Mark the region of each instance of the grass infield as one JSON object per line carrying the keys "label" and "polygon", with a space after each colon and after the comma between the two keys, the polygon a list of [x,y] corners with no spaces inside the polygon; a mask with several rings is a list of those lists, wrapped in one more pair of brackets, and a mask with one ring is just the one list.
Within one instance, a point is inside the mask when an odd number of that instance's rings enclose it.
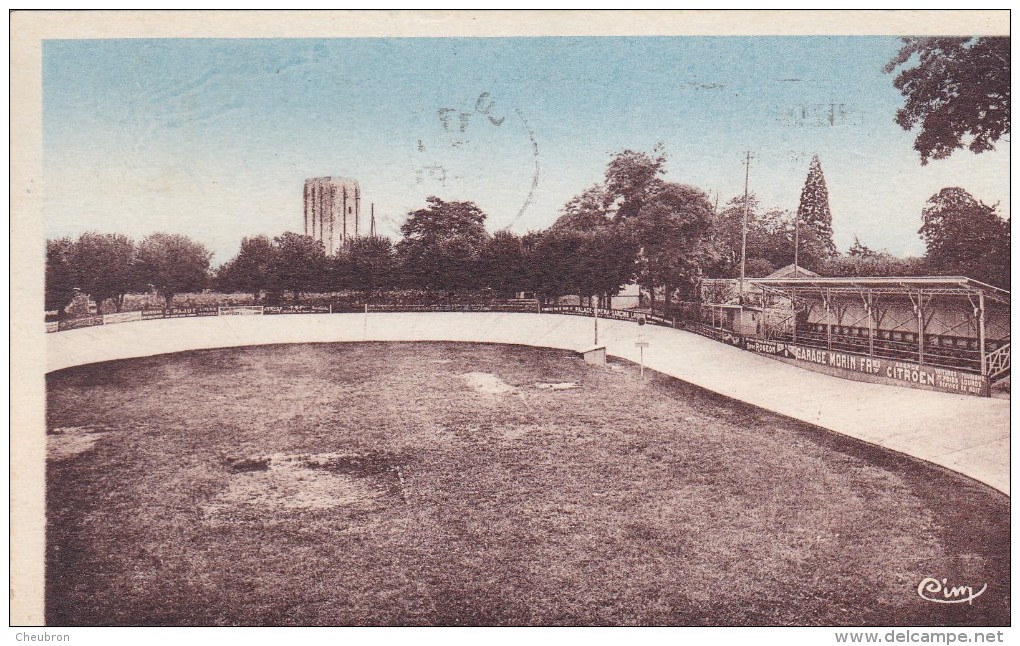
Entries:
{"label": "grass infield", "polygon": [[[199,351],[71,368],[48,376],[46,619],[49,625],[121,624],[510,625],[1010,625],[1009,497],[941,468],[730,400],[650,371],[639,381],[637,367],[618,360],[605,370],[586,365],[570,352],[514,346],[442,343],[365,343],[270,346]],[[926,576],[987,591],[969,604],[939,604],[921,599],[916,589]]]}

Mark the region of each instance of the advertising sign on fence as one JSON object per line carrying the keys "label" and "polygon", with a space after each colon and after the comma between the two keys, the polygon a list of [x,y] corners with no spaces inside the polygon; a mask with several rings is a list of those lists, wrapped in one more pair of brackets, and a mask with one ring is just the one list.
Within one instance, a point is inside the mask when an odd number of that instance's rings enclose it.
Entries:
{"label": "advertising sign on fence", "polygon": [[103,324],[103,316],[93,315],[70,320],[60,321],[58,325],[58,330],[62,331],[86,327],[101,325]]}
{"label": "advertising sign on fence", "polygon": [[216,316],[221,308],[213,307],[187,307],[185,308],[175,308],[164,311],[164,318],[185,318],[201,316]]}
{"label": "advertising sign on fence", "polygon": [[105,314],[102,316],[104,325],[119,323],[139,321],[142,320],[142,313],[139,311],[132,311],[128,312],[124,312]]}
{"label": "advertising sign on fence", "polygon": [[229,306],[227,307],[218,307],[218,313],[220,316],[239,315],[263,315],[264,306]]}
{"label": "advertising sign on fence", "polygon": [[316,314],[331,313],[330,305],[313,305],[303,304],[301,305],[269,306],[263,306],[263,315],[294,314]]}
{"label": "advertising sign on fence", "polygon": [[[633,310],[605,309],[599,307],[598,314],[599,318],[606,319],[642,322],[668,327],[674,327],[674,321],[659,315]],[[554,305],[541,307],[541,313],[568,314],[586,316],[594,316],[594,309],[590,306],[564,305]],[[528,311],[532,311],[529,307]]]}
{"label": "advertising sign on fence", "polygon": [[746,338],[744,347],[750,351],[774,356],[805,367],[820,369],[824,372],[854,379],[884,383],[889,383],[947,392],[977,395],[986,395],[988,388],[987,379],[980,375],[952,369],[929,366],[904,361],[808,347],[786,343]]}
{"label": "advertising sign on fence", "polygon": [[330,313],[330,309],[329,305],[291,305],[283,307],[283,313],[306,314],[313,314]]}

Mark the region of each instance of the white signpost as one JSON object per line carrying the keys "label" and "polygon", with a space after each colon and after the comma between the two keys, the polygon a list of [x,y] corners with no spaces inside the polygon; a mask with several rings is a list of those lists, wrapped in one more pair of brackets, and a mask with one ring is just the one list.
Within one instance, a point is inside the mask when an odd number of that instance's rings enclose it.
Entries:
{"label": "white signpost", "polygon": [[640,378],[643,379],[644,370],[643,361],[643,353],[644,349],[650,345],[649,342],[642,339],[640,339],[635,343],[635,347],[639,348],[640,354]]}

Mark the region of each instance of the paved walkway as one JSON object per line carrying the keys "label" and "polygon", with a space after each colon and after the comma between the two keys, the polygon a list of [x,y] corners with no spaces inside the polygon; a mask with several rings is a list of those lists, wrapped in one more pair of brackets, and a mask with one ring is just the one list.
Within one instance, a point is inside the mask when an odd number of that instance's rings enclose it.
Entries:
{"label": "paved walkway", "polygon": [[[638,351],[633,345],[640,335],[651,344],[645,351],[646,367],[762,408],[914,456],[967,475],[1009,495],[1010,404],[1007,400],[956,395],[846,380],[805,370],[719,343],[691,333],[636,323],[599,319],[599,339],[610,355],[638,361]],[[377,340],[382,341],[436,340],[508,343],[578,350],[594,344],[592,318],[546,314],[469,313],[376,313],[364,314],[242,316],[154,320],[81,329],[47,335],[47,371],[93,362],[205,348],[282,343]]]}

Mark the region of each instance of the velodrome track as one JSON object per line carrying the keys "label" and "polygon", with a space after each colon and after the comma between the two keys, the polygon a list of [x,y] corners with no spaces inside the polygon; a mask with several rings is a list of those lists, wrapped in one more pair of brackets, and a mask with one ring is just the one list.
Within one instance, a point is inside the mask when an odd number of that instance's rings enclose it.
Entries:
{"label": "velodrome track", "polygon": [[[747,352],[688,332],[630,322],[599,319],[599,341],[611,356],[638,361],[636,342],[640,336],[651,344],[644,353],[646,367],[750,404],[937,464],[964,474],[1009,494],[1009,401],[943,393],[851,381],[805,370]],[[447,341],[501,343],[578,350],[593,346],[593,318],[566,315],[511,313],[373,313],[365,314],[316,314],[165,319],[99,326],[47,334],[47,372],[84,364],[199,349],[287,343],[380,341]]]}

